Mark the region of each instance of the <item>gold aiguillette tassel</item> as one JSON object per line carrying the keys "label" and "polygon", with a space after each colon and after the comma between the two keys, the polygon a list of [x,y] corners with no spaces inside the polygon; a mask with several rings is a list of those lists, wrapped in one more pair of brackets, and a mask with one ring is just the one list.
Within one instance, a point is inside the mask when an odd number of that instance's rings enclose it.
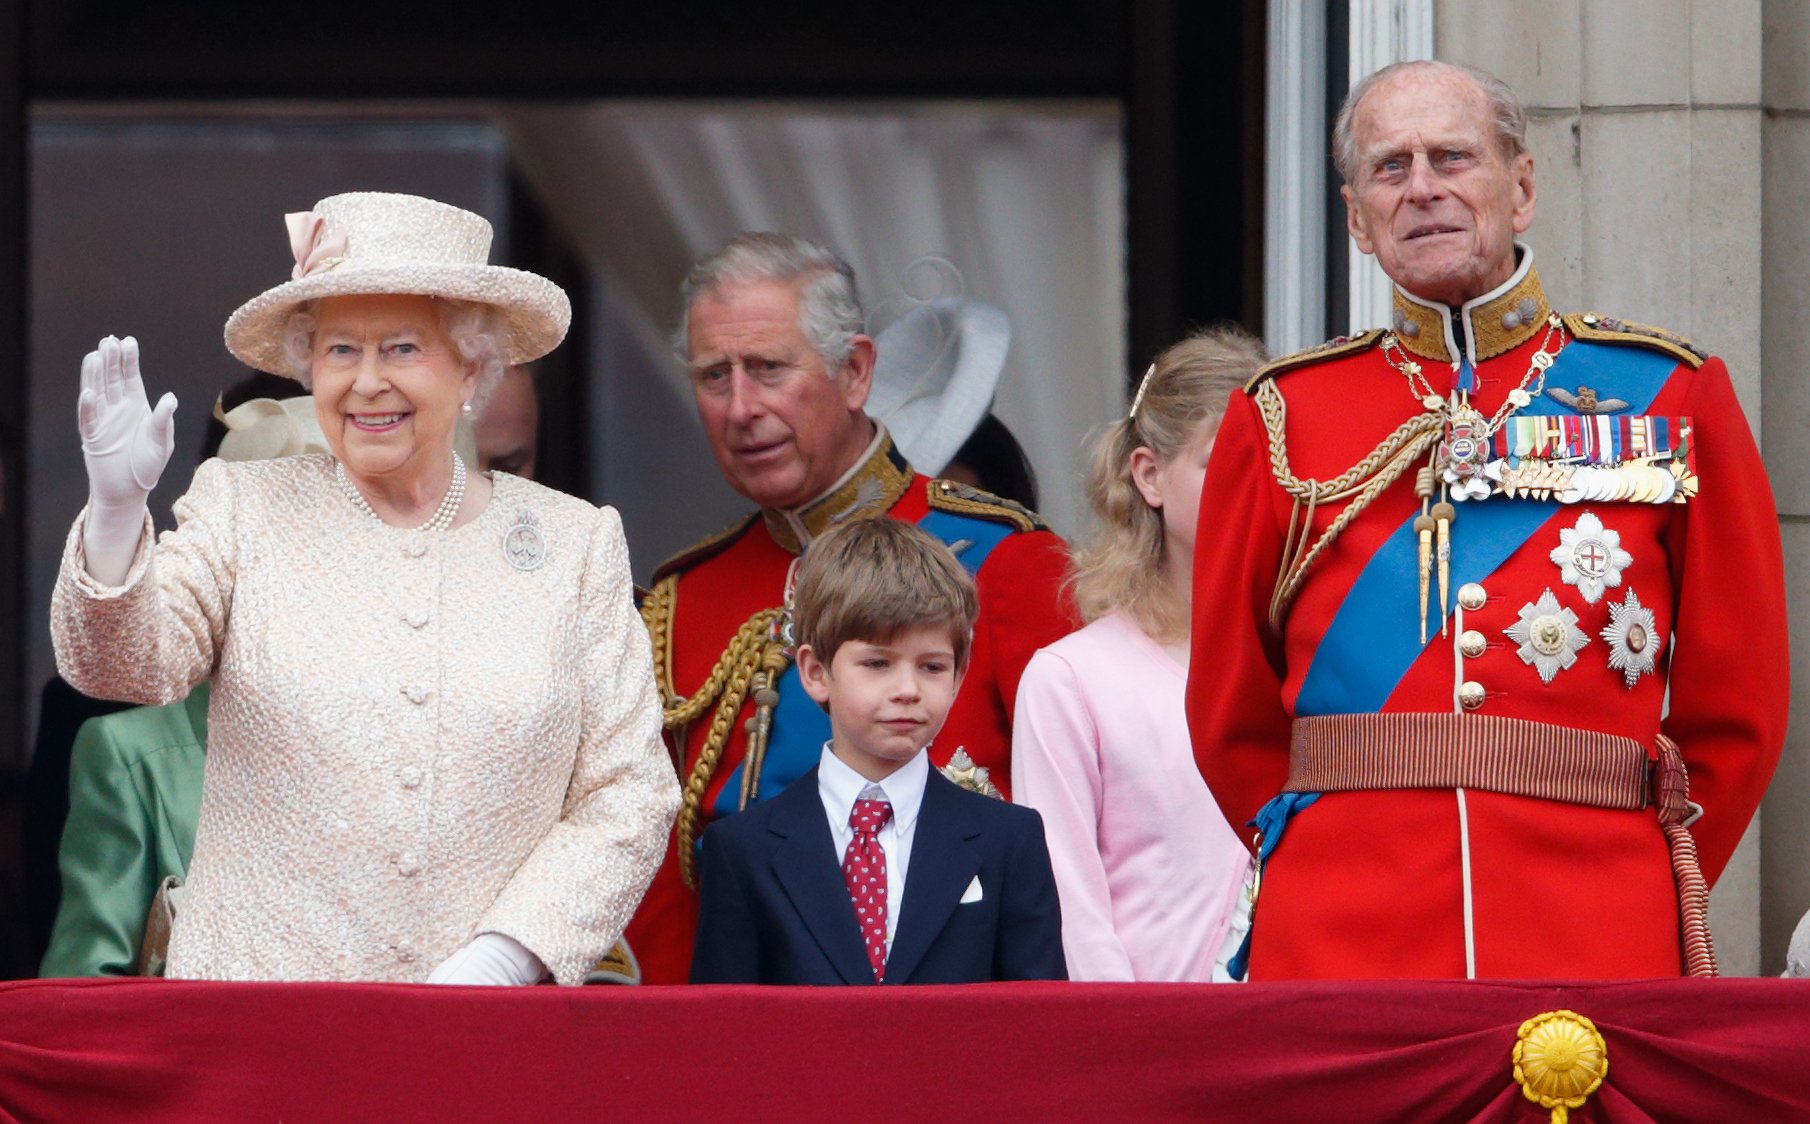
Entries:
{"label": "gold aiguillette tassel", "polygon": [[1424,647],[1427,640],[1427,608],[1432,567],[1433,542],[1435,521],[1427,512],[1427,505],[1433,492],[1434,471],[1431,465],[1425,465],[1417,471],[1415,488],[1422,501],[1422,513],[1413,521],[1418,543],[1418,608],[1421,642]]}
{"label": "gold aiguillette tassel", "polygon": [[1420,637],[1423,646],[1427,640],[1427,607],[1432,566],[1432,544],[1435,522],[1431,515],[1423,514],[1416,517],[1414,524],[1418,539],[1418,574]]}
{"label": "gold aiguillette tassel", "polygon": [[1431,508],[1432,518],[1436,524],[1438,576],[1438,585],[1441,620],[1440,632],[1442,637],[1448,635],[1451,543],[1451,527],[1455,517],[1455,507],[1450,503],[1443,500]]}

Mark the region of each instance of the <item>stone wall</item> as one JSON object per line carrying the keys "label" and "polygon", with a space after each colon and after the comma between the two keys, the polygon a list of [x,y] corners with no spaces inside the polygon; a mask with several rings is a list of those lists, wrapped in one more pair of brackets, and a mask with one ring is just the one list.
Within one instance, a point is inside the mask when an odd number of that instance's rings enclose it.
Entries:
{"label": "stone wall", "polygon": [[[1674,328],[1723,357],[1765,452],[1779,506],[1792,601],[1794,663],[1810,668],[1810,386],[1803,375],[1810,360],[1810,55],[1810,5],[1796,0],[1530,0],[1489,5],[1437,0],[1437,57],[1476,64],[1508,80],[1530,111],[1529,143],[1536,160],[1538,208],[1530,239],[1554,305],[1567,310],[1591,309]],[[1741,975],[1779,972],[1792,926],[1810,903],[1810,728],[1799,718],[1763,811],[1713,895],[1712,918],[1725,973]],[[1810,714],[1810,690],[1798,686],[1794,713]],[[1729,574],[1728,597],[1739,604],[1742,575]],[[1785,667],[1755,667],[1753,675],[1787,675]]]}

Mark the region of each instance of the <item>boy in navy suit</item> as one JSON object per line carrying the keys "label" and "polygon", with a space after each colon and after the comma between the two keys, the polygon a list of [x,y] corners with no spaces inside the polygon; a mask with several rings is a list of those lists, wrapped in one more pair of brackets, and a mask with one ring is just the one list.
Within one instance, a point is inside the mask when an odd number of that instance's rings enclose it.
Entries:
{"label": "boy in navy suit", "polygon": [[775,797],[712,825],[702,839],[699,925],[690,976],[693,983],[854,984],[950,983],[1066,978],[1058,902],[1041,820],[1035,812],[961,788],[929,765],[927,747],[941,728],[967,667],[977,603],[973,581],[945,545],[908,523],[880,518],[848,522],[822,535],[806,552],[798,572],[793,612],[797,667],[805,690],[828,712],[832,733],[817,767]]}

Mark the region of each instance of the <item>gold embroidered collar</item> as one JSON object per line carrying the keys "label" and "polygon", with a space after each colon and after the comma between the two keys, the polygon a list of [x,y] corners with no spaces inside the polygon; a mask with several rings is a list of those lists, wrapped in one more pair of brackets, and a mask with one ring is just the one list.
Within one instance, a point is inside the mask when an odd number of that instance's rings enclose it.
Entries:
{"label": "gold embroidered collar", "polygon": [[1517,242],[1519,264],[1513,275],[1499,288],[1465,303],[1456,312],[1444,304],[1425,301],[1397,286],[1394,291],[1393,330],[1403,348],[1424,360],[1455,364],[1461,354],[1469,357],[1472,365],[1510,351],[1540,333],[1550,309],[1534,267],[1531,248]]}
{"label": "gold embroidered collar", "polygon": [[903,496],[913,476],[913,469],[893,442],[884,425],[876,422],[876,434],[862,458],[835,484],[820,497],[798,508],[763,508],[762,515],[770,534],[781,547],[796,555],[816,537],[845,519],[874,517],[884,514]]}

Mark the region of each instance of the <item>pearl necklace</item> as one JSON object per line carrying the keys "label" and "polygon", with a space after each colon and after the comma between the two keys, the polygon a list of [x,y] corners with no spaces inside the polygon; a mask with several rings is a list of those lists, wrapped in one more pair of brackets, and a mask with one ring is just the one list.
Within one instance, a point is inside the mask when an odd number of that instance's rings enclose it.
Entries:
{"label": "pearl necklace", "polygon": [[[453,456],[453,467],[451,483],[432,517],[416,529],[423,532],[449,530],[461,506],[465,490],[467,472],[461,457],[455,452]],[[384,522],[349,477],[342,463],[336,462],[336,477],[339,485],[354,505],[375,520]]]}

